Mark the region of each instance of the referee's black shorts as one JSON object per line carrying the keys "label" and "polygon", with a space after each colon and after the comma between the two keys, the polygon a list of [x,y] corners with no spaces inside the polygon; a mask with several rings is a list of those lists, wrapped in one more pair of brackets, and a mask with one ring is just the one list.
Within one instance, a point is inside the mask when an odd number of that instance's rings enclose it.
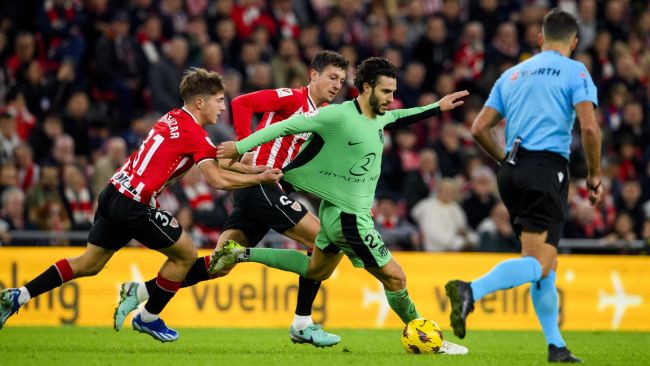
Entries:
{"label": "referee's black shorts", "polygon": [[263,238],[267,232],[271,229],[281,233],[296,226],[303,217],[308,214],[307,208],[299,202],[293,199],[277,184],[259,184],[234,191],[235,206],[225,223],[224,230],[233,229],[241,230],[252,246],[257,245]]}
{"label": "referee's black shorts", "polygon": [[568,180],[568,160],[558,154],[545,151],[531,151],[520,149],[516,166],[503,163],[498,172],[498,186],[499,192],[510,214],[513,227],[518,236],[524,230],[536,232],[548,231],[546,243],[557,246],[562,233],[564,224],[567,218]]}

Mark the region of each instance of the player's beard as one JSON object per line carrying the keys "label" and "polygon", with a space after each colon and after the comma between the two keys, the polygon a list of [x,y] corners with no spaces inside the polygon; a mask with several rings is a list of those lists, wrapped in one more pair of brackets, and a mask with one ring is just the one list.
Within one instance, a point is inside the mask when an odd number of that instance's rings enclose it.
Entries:
{"label": "player's beard", "polygon": [[379,100],[376,96],[375,94],[375,90],[374,87],[369,98],[369,103],[373,113],[376,115],[380,115],[380,116],[385,114],[385,111],[381,111],[380,109],[380,105]]}

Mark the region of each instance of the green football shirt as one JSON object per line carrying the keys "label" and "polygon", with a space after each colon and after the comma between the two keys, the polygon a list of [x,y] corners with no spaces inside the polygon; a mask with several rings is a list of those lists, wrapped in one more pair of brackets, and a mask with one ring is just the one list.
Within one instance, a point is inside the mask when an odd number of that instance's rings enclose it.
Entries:
{"label": "green football shirt", "polygon": [[352,100],[340,104],[327,106],[311,112],[294,116],[284,121],[273,124],[260,130],[236,143],[237,151],[242,154],[257,146],[281,136],[311,132],[311,137],[294,160],[285,167],[283,178],[297,189],[312,193],[350,213],[370,211],[373,202],[377,183],[379,178],[384,141],[384,127],[406,125],[436,115],[440,109],[437,102],[428,106],[388,111],[383,115],[370,119],[363,115],[357,100]]}

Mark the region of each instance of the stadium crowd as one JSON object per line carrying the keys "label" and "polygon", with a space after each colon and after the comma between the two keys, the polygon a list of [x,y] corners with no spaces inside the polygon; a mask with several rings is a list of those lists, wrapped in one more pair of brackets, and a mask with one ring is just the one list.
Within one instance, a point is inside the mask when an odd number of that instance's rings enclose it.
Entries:
{"label": "stadium crowd", "polygon": [[[618,241],[650,240],[650,5],[644,0],[310,0],[27,0],[0,3],[0,237],[3,245],[41,245],[84,244],[63,240],[27,240],[11,238],[11,230],[67,231],[88,229],[92,222],[96,198],[112,174],[140,144],[159,115],[181,105],[178,83],[184,70],[195,65],[224,75],[227,101],[241,94],[262,89],[305,86],[308,82],[308,64],[312,56],[322,49],[337,50],[350,61],[349,76],[335,103],[356,97],[353,83],[354,66],[368,56],[383,56],[401,69],[394,109],[428,104],[455,90],[468,89],[472,94],[463,107],[387,135],[375,210],[375,224],[392,250],[455,251],[519,251],[506,208],[499,200],[494,179],[497,166],[480,151],[469,129],[497,77],[509,67],[539,52],[537,37],[544,14],[555,5],[576,15],[580,23],[579,44],[574,57],[588,67],[599,91],[598,119],[603,131],[603,183],[607,193],[602,205],[590,207],[584,182],[586,171],[579,136],[575,134],[570,165],[569,221],[564,230],[564,238],[597,239],[604,245]],[[172,212],[202,246],[213,247],[232,204],[232,193],[211,189],[195,168],[158,198],[162,208]],[[215,143],[236,138],[229,115],[208,132]]]}

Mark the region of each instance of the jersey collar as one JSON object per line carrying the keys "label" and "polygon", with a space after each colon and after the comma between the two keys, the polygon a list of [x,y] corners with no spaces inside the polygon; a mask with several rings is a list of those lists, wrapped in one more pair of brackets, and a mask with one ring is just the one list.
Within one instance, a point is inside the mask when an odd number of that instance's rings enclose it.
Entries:
{"label": "jersey collar", "polygon": [[185,112],[193,119],[195,123],[199,124],[197,120],[189,110],[188,110],[183,106],[181,109]]}
{"label": "jersey collar", "polygon": [[304,88],[306,89],[305,91],[307,95],[307,100],[308,106],[307,111],[312,111],[317,109],[318,108],[315,103],[311,97],[310,92],[310,87],[309,85]]}
{"label": "jersey collar", "polygon": [[355,97],[353,100],[353,101],[356,108],[359,114],[363,114],[362,110],[358,101]]}

